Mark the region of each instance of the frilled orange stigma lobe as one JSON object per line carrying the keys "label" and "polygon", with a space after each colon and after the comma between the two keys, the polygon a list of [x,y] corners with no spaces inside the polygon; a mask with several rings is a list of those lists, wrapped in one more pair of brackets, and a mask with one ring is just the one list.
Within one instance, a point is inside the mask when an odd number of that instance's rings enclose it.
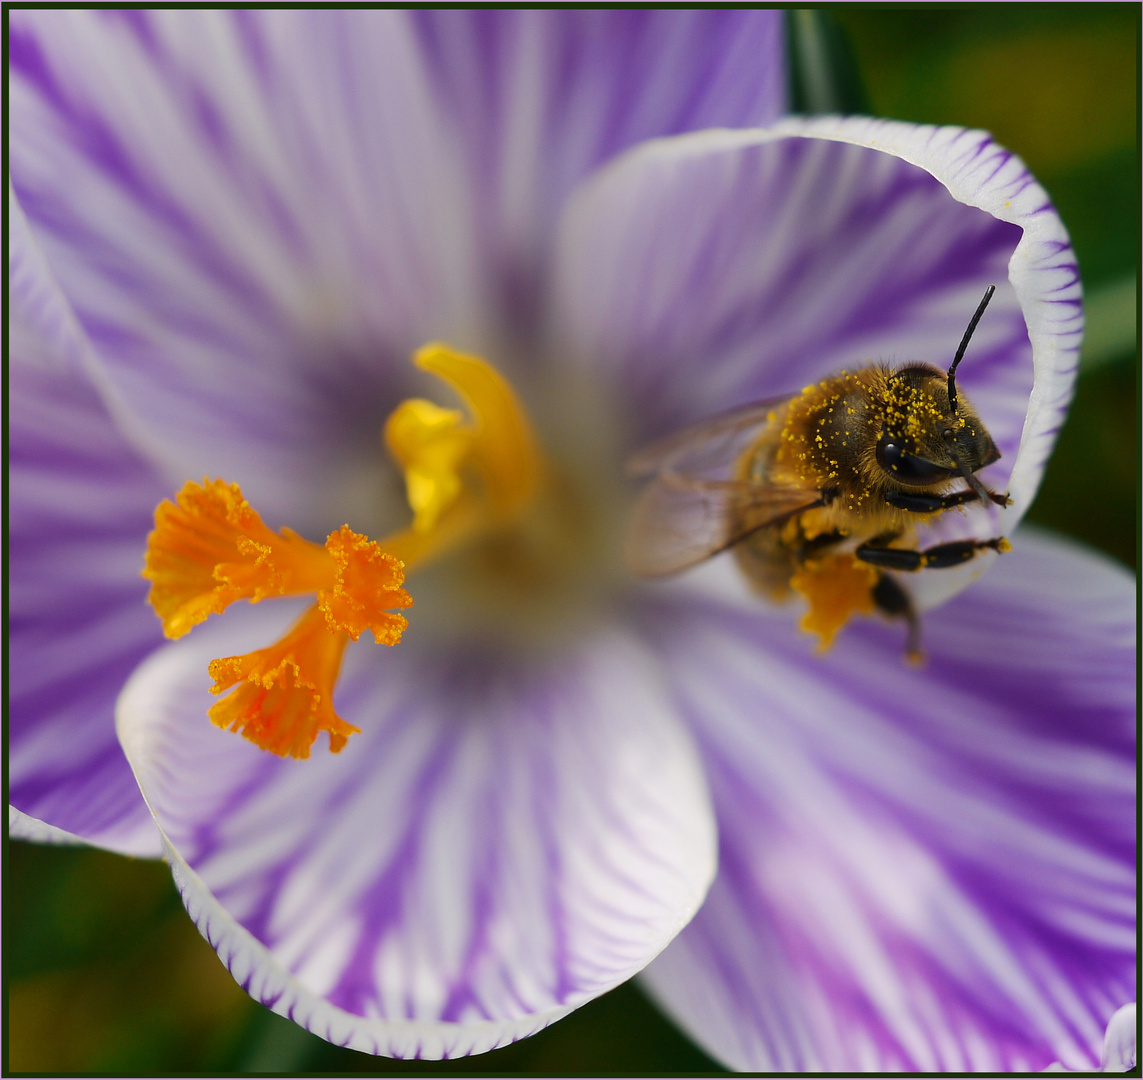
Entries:
{"label": "frilled orange stigma lobe", "polygon": [[346,643],[371,629],[378,644],[396,644],[408,622],[394,611],[413,604],[403,587],[403,563],[345,525],[330,535],[324,546],[307,541],[288,529],[273,533],[246,501],[237,485],[205,478],[201,485],[189,481],[177,495],[177,504],[165,501],[156,510],[156,528],[149,536],[143,576],[153,582],[149,598],[169,637],[177,638],[239,598],[255,602],[274,596],[315,594],[317,603],[276,646],[248,654],[211,662],[214,694],[241,683],[232,694],[209,711],[214,723],[240,732],[256,744],[278,754],[305,758],[319,731],[329,731],[332,750],[338,751],[355,730],[333,713],[332,694]]}
{"label": "frilled orange stigma lobe", "polygon": [[288,529],[277,534],[268,528],[233,483],[204,479],[202,486],[189,481],[176,496],[178,504],[165,501],[155,510],[155,529],[148,538],[143,576],[153,583],[148,599],[161,619],[166,636],[178,639],[213,613],[220,613],[233,601],[245,598],[255,603],[269,596],[300,594],[321,589],[332,576],[328,557],[321,546],[306,541]]}
{"label": "frilled orange stigma lobe", "polygon": [[232,693],[209,709],[210,720],[218,726],[240,733],[261,748],[282,756],[307,758],[320,730],[329,732],[330,750],[338,753],[358,728],[343,721],[333,709],[332,696],[349,634],[345,631],[331,632],[319,606],[311,607],[286,636],[270,647],[247,654],[212,660],[208,672],[215,681],[210,691],[216,695],[236,686]]}
{"label": "frilled orange stigma lobe", "polygon": [[809,608],[799,625],[803,631],[817,635],[821,652],[829,648],[836,634],[854,614],[870,615],[874,609],[873,591],[878,582],[878,571],[872,566],[858,560],[851,554],[836,554],[806,561],[790,579],[790,586],[808,601]]}
{"label": "frilled orange stigma lobe", "polygon": [[379,545],[344,526],[328,536],[325,548],[335,567],[335,579],[332,587],[320,590],[317,595],[318,605],[331,631],[344,631],[356,642],[364,630],[371,629],[378,644],[396,645],[408,623],[404,617],[386,609],[411,607],[412,599],[401,586],[404,579],[403,563],[381,549]]}

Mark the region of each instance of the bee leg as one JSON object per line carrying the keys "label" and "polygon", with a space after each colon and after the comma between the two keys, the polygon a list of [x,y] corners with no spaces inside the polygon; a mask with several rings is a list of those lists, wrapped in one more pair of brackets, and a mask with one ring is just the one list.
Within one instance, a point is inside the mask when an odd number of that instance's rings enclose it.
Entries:
{"label": "bee leg", "polygon": [[[979,500],[979,495],[974,489],[941,496],[892,491],[886,493],[884,497],[888,504],[897,508],[916,513],[930,513]],[[1009,504],[1009,497],[999,495],[985,489],[991,500],[1002,507]]]}
{"label": "bee leg", "polygon": [[846,534],[839,531],[833,531],[828,533],[824,533],[804,542],[801,546],[799,553],[801,559],[814,556],[840,543],[846,539]]}
{"label": "bee leg", "polygon": [[885,569],[910,572],[926,569],[948,568],[970,561],[980,550],[990,549],[1000,552],[1009,550],[1008,542],[1003,538],[993,538],[982,541],[968,540],[946,543],[922,550],[903,549],[880,547],[871,543],[861,544],[854,553],[857,559]]}
{"label": "bee leg", "polygon": [[879,611],[891,618],[901,618],[906,621],[908,628],[904,656],[910,663],[918,664],[923,661],[923,654],[920,647],[920,623],[909,596],[894,579],[884,574],[880,574],[872,593],[873,600]]}

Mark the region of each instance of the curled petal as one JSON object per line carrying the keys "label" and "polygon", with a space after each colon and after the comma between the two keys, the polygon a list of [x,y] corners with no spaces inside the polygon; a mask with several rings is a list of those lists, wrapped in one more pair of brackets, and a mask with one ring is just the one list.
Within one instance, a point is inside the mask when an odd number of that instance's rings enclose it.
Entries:
{"label": "curled petal", "polygon": [[986,132],[860,119],[819,118],[802,122],[785,120],[778,129],[801,137],[833,139],[872,148],[930,171],[959,203],[983,209],[1001,222],[1010,222],[1022,231],[1008,264],[1007,277],[1018,300],[1031,348],[1036,375],[1008,487],[1014,504],[1002,514],[1005,528],[1013,529],[1032,501],[1071,397],[1084,327],[1079,269],[1065,228],[1045,191],[1018,156],[997,145]]}
{"label": "curled petal", "polygon": [[[784,120],[772,130],[701,132],[644,143],[603,169],[578,189],[565,207],[555,250],[555,290],[549,328],[554,350],[626,395],[632,447],[749,401],[790,395],[820,378],[872,362],[948,364],[987,285],[998,287],[958,373],[958,380],[1003,454],[981,477],[1014,500],[1005,511],[972,506],[920,527],[921,545],[1002,536],[1014,528],[1032,499],[1071,392],[1082,329],[1079,283],[1067,235],[1044,192],[1020,161],[979,132],[858,119]],[[931,607],[979,576],[995,558],[989,553],[957,568],[910,582],[918,608]]]}

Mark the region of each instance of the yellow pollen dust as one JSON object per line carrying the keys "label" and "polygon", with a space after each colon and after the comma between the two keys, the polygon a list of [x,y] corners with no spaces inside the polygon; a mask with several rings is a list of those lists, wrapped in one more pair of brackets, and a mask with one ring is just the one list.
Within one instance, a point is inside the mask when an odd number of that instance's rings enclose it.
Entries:
{"label": "yellow pollen dust", "polygon": [[834,435],[827,438],[823,431],[823,426],[836,409],[845,408],[849,413],[853,411],[847,400],[850,395],[863,393],[864,385],[858,375],[843,371],[830,380],[808,385],[791,401],[776,457],[776,465],[795,481],[817,487],[825,487],[838,478],[839,461],[831,446]]}
{"label": "yellow pollen dust", "polygon": [[[946,418],[932,395],[915,387],[896,381],[890,381],[883,394],[884,416],[884,427],[897,436],[916,440],[937,426],[945,423]],[[960,426],[964,423],[961,417]]]}
{"label": "yellow pollen dust", "polygon": [[151,582],[149,599],[168,637],[177,638],[237,600],[258,602],[269,597],[313,594],[315,602],[283,638],[268,648],[211,661],[212,694],[231,693],[208,710],[211,721],[278,755],[306,759],[319,732],[328,731],[331,751],[338,752],[358,729],[342,720],[333,709],[333,692],[347,643],[369,629],[379,644],[396,645],[408,622],[395,611],[413,604],[403,585],[406,566],[419,566],[463,542],[513,523],[532,499],[540,483],[542,464],[528,419],[508,382],[484,360],[435,342],[416,352],[413,363],[447,383],[468,407],[469,416],[424,399],[407,399],[391,414],[383,432],[387,446],[404,473],[412,523],[378,544],[344,526],[329,535],[324,545],[314,544],[288,529],[271,531],[235,485],[219,479],[187,483],[175,499],[159,504],[147,546],[143,576]]}
{"label": "yellow pollen dust", "polygon": [[878,571],[873,567],[856,559],[852,554],[831,554],[821,558],[807,560],[790,579],[790,586],[808,601],[809,608],[798,625],[804,631],[818,636],[820,651],[824,652],[830,647],[836,634],[854,614],[868,615],[874,611],[873,590],[878,582]]}

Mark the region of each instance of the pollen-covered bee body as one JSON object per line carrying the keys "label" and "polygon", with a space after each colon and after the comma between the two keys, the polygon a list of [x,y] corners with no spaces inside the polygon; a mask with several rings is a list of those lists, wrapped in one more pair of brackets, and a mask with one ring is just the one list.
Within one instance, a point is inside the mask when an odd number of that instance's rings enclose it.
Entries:
{"label": "pollen-covered bee body", "polygon": [[810,612],[802,626],[819,634],[825,645],[852,613],[877,610],[910,621],[910,653],[916,653],[916,621],[908,595],[888,572],[957,566],[984,548],[1006,550],[1003,539],[958,541],[923,550],[915,547],[915,527],[948,509],[979,500],[1005,505],[1008,499],[987,489],[974,474],[1001,456],[973,407],[956,390],[953,372],[990,295],[988,291],[947,374],[923,362],[896,368],[874,363],[836,374],[788,398],[750,405],[691,428],[640,453],[628,466],[633,475],[651,478],[635,507],[628,539],[628,563],[637,574],[652,577],[677,572],[730,547],[749,581],[767,597],[781,601],[795,591],[810,600]]}
{"label": "pollen-covered bee body", "polygon": [[915,364],[896,370],[884,365],[870,365],[823,380],[773,408],[755,439],[738,461],[734,476],[755,487],[775,486],[815,492],[820,502],[785,522],[774,534],[753,533],[736,550],[746,572],[771,594],[787,591],[774,586],[775,572],[759,570],[759,548],[770,562],[779,557],[784,566],[821,547],[824,536],[849,549],[880,536],[895,536],[894,545],[905,544],[918,520],[918,510],[901,508],[900,503],[947,496],[962,478],[947,441],[954,438],[962,462],[971,473],[1000,458],[999,452],[970,404],[961,396],[955,417],[951,414],[945,373],[928,365]]}

